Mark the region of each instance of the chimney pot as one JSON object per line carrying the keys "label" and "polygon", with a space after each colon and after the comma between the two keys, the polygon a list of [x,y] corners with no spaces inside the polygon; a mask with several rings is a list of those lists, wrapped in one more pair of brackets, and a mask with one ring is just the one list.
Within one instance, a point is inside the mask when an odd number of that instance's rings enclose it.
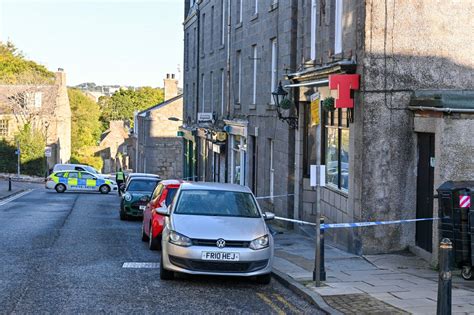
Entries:
{"label": "chimney pot", "polygon": [[172,75],[171,73],[172,79],[175,79],[175,74],[173,73]]}
{"label": "chimney pot", "polygon": [[58,68],[59,73],[60,72],[64,71],[64,69],[62,68]]}
{"label": "chimney pot", "polygon": [[168,72],[166,75],[167,80],[168,79],[169,79],[170,76]]}

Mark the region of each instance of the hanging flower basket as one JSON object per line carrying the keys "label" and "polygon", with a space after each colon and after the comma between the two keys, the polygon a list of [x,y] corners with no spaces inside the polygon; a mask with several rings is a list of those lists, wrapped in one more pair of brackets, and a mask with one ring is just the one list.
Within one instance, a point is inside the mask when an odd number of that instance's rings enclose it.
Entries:
{"label": "hanging flower basket", "polygon": [[291,108],[293,106],[293,102],[292,101],[288,99],[285,99],[281,101],[280,106],[283,110],[287,110]]}
{"label": "hanging flower basket", "polygon": [[331,112],[335,110],[335,101],[333,97],[328,97],[323,100],[322,105],[324,111]]}

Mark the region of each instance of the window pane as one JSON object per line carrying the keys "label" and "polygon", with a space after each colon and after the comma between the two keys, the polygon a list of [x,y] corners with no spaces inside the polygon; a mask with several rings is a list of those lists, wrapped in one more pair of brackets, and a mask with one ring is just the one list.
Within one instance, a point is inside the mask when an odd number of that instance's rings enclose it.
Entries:
{"label": "window pane", "polygon": [[326,180],[328,184],[332,184],[338,187],[338,171],[339,173],[338,164],[338,129],[330,127],[331,128],[327,128],[326,152]]}
{"label": "window pane", "polygon": [[342,129],[341,132],[341,154],[340,158],[341,162],[341,189],[345,190],[347,191],[349,187],[349,130],[347,129]]}

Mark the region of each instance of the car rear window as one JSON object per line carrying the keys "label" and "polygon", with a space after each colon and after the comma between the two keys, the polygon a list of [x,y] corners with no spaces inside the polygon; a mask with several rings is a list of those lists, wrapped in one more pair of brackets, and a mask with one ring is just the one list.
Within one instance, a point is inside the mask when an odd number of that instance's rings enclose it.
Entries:
{"label": "car rear window", "polygon": [[254,218],[261,217],[255,201],[253,197],[250,193],[230,191],[204,190],[183,190],[180,195],[178,203],[174,212],[176,214],[199,215],[237,217],[247,217]]}

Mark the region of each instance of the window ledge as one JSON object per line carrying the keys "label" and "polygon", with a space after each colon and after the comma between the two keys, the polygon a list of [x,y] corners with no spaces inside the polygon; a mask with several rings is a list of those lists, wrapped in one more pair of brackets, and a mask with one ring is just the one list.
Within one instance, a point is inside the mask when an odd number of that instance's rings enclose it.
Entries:
{"label": "window ledge", "polygon": [[271,4],[269,9],[268,12],[271,12],[277,9],[278,9],[278,2]]}
{"label": "window ledge", "polygon": [[219,46],[218,49],[221,50],[225,48],[225,45],[223,44]]}
{"label": "window ledge", "polygon": [[238,29],[242,27],[244,25],[242,24],[244,23],[240,22],[235,25],[235,29]]}
{"label": "window ledge", "polygon": [[257,13],[255,13],[250,19],[250,21],[254,21],[254,20],[258,19],[259,14]]}
{"label": "window ledge", "polygon": [[239,103],[235,103],[234,105],[234,109],[240,110],[241,108],[241,104]]}
{"label": "window ledge", "polygon": [[214,54],[214,50],[212,50],[209,52],[209,56],[210,55]]}
{"label": "window ledge", "polygon": [[323,188],[325,188],[344,197],[348,198],[349,196],[348,192],[341,190],[330,184],[328,186],[328,184]]}
{"label": "window ledge", "polygon": [[276,106],[275,104],[267,103],[266,110],[268,110],[272,111],[276,110]]}
{"label": "window ledge", "polygon": [[255,110],[256,108],[256,104],[250,104],[249,107],[250,110]]}
{"label": "window ledge", "polygon": [[200,58],[203,59],[205,58],[205,54],[201,54]]}

